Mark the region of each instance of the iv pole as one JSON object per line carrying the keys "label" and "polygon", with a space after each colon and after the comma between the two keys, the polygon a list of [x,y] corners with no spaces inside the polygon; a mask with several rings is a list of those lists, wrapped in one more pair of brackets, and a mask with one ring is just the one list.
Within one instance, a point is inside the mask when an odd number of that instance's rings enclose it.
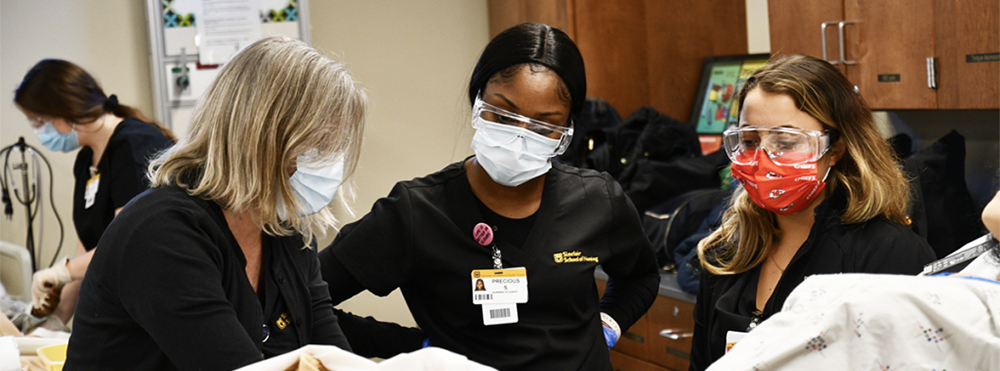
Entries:
{"label": "iv pole", "polygon": [[[25,207],[27,229],[25,246],[31,256],[32,271],[38,271],[38,262],[41,258],[41,237],[38,238],[39,244],[35,245],[34,221],[40,215],[42,200],[41,193],[43,189],[39,165],[39,157],[43,160],[48,170],[50,182],[49,191],[50,204],[59,226],[60,236],[58,247],[49,265],[53,264],[61,251],[64,235],[62,221],[55,207],[53,195],[53,175],[51,166],[47,159],[36,149],[25,142],[23,136],[14,144],[0,149],[0,154],[4,159],[4,165],[3,170],[0,174],[0,190],[4,207],[4,213],[7,219],[11,219],[14,211],[13,204],[10,194],[12,189],[16,200]],[[11,183],[12,170],[21,172],[21,187],[14,187]],[[20,151],[20,163],[10,164],[10,156],[15,149]],[[30,155],[32,161],[30,166],[26,155]],[[31,170],[35,171],[31,178]]]}

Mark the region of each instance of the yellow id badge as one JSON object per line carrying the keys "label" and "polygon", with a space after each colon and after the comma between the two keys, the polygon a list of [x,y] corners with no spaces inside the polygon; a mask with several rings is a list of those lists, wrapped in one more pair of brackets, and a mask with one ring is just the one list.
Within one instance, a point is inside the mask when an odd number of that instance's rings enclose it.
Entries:
{"label": "yellow id badge", "polygon": [[473,304],[486,304],[526,303],[528,299],[528,281],[525,267],[517,268],[478,270],[472,270],[471,276]]}
{"label": "yellow id badge", "polygon": [[100,181],[100,174],[96,174],[87,181],[84,194],[85,209],[90,208],[95,202],[96,194],[98,190]]}

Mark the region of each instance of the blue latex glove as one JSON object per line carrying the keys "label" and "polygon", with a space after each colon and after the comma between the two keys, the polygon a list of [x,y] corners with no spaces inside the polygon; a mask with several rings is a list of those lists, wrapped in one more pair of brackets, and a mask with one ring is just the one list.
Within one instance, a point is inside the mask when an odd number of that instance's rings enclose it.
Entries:
{"label": "blue latex glove", "polygon": [[618,336],[615,331],[607,327],[602,326],[607,345],[609,350],[613,348],[618,340]]}

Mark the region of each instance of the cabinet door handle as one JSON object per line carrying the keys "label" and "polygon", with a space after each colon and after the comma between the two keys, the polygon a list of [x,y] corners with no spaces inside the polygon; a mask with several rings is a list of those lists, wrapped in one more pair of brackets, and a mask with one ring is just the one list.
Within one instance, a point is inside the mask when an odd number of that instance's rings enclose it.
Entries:
{"label": "cabinet door handle", "polygon": [[855,65],[857,61],[847,61],[845,55],[844,29],[844,26],[850,24],[854,24],[854,21],[842,21],[838,23],[839,46],[840,52],[840,62],[846,65]]}
{"label": "cabinet door handle", "polygon": [[936,57],[926,57],[927,78],[928,88],[933,89],[937,89],[936,64]]}
{"label": "cabinet door handle", "polygon": [[681,333],[682,329],[664,329],[659,332],[660,336],[673,340],[679,340],[685,338],[692,337],[694,333],[688,332],[682,332]]}
{"label": "cabinet door handle", "polygon": [[[827,47],[826,28],[829,26],[837,24],[837,22],[822,22],[821,25],[821,30],[822,52],[822,59],[834,65],[838,64],[840,62],[835,60],[833,61],[829,60],[827,51]],[[841,45],[841,50],[843,47]]]}

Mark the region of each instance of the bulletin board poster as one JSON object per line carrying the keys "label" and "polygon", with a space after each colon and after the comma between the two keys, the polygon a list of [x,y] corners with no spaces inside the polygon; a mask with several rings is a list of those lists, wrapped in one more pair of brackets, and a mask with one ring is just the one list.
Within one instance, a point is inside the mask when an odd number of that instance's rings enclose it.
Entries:
{"label": "bulletin board poster", "polygon": [[262,37],[280,34],[298,38],[299,0],[161,0],[164,32],[164,52],[166,56],[199,55],[201,64],[213,64],[228,57],[227,49],[237,48]]}
{"label": "bulletin board poster", "polygon": [[769,55],[749,55],[745,56],[711,57],[706,59],[699,87],[699,93],[696,99],[691,121],[696,127],[696,131],[700,134],[720,134],[729,127],[736,125],[739,112],[738,93],[747,79],[759,68],[767,64]]}

